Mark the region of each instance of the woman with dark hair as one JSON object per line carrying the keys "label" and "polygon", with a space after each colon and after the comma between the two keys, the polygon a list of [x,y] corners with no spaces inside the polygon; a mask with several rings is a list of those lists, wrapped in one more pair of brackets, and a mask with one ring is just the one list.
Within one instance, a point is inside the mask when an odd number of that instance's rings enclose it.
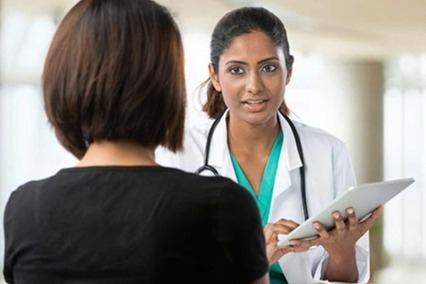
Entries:
{"label": "woman with dark hair", "polygon": [[[341,141],[326,132],[291,120],[284,98],[286,87],[291,78],[294,59],[290,52],[286,30],[279,18],[264,8],[244,7],[227,13],[217,24],[211,37],[209,70],[210,78],[207,83],[207,100],[202,108],[214,122],[194,126],[185,137],[184,152],[173,156],[158,150],[158,162],[174,166],[192,172],[204,170],[211,174],[226,176],[244,186],[257,201],[263,224],[270,270],[271,283],[318,283],[330,281],[367,283],[369,276],[369,255],[368,230],[380,215],[382,208],[375,210],[371,217],[359,223],[354,212],[350,207],[345,211],[349,221],[344,222],[341,212],[333,212],[336,228],[327,232],[318,221],[313,223],[320,237],[310,241],[292,240],[289,247],[280,247],[278,243],[279,235],[289,233],[312,214],[320,211],[339,195],[356,183],[349,156],[345,146]],[[286,254],[290,250],[298,253]]]}
{"label": "woman with dark hair", "polygon": [[54,37],[46,60],[43,78],[43,93],[47,116],[61,144],[80,160],[74,168],[61,169],[57,174],[45,179],[26,183],[12,193],[7,204],[4,217],[5,243],[4,277],[10,283],[268,283],[268,263],[265,252],[265,241],[256,204],[246,190],[228,179],[222,177],[208,178],[174,169],[161,167],[154,162],[154,150],[159,144],[173,151],[181,150],[182,144],[186,97],[181,36],[175,22],[166,8],[150,0],[82,0],[71,9],[61,22]]}

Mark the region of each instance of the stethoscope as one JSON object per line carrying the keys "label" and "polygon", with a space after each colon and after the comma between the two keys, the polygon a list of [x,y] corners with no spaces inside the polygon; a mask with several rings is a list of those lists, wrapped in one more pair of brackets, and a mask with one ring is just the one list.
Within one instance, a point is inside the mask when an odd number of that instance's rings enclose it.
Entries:
{"label": "stethoscope", "polygon": [[[281,112],[281,113],[289,125],[292,131],[296,143],[297,149],[302,165],[299,169],[300,177],[301,189],[302,203],[305,221],[309,218],[307,203],[306,192],[305,180],[304,161],[303,151],[300,138],[296,129],[296,128],[290,118],[288,118],[285,114]],[[209,159],[210,149],[212,137],[216,127],[220,121],[222,117],[218,117],[213,123],[208,133],[205,148],[204,164],[199,168],[196,171],[197,174],[219,176],[219,172],[212,166],[208,164]]]}

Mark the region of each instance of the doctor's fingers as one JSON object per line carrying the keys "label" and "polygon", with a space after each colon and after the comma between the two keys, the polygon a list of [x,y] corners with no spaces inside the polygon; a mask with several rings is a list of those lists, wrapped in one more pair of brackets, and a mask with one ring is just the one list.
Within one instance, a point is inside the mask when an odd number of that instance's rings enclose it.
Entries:
{"label": "doctor's fingers", "polygon": [[322,226],[320,222],[313,222],[313,224],[312,224],[317,232],[318,232],[319,238],[312,240],[306,241],[311,245],[309,246],[322,245],[325,241],[325,243],[332,242],[333,240],[330,235],[328,231]]}
{"label": "doctor's fingers", "polygon": [[377,208],[376,208],[369,217],[362,222],[360,224],[361,229],[363,234],[369,230],[375,223],[383,212],[384,208],[385,207],[381,206]]}
{"label": "doctor's fingers", "polygon": [[332,217],[333,217],[335,223],[335,227],[336,233],[340,235],[344,235],[346,231],[346,225],[340,212],[338,211],[336,211],[332,213]]}
{"label": "doctor's fingers", "polygon": [[272,224],[267,224],[264,228],[264,232],[265,240],[267,244],[271,242],[276,242],[277,240],[277,234],[274,230],[272,226]]}
{"label": "doctor's fingers", "polygon": [[355,212],[352,207],[350,207],[345,210],[348,218],[347,225],[348,223],[349,230],[354,231],[360,230],[361,229],[359,225],[358,219]]}
{"label": "doctor's fingers", "polygon": [[284,255],[287,253],[292,252],[303,252],[308,250],[308,248],[296,247],[289,246],[281,247],[279,247],[276,243],[275,245],[271,245],[267,246],[267,255],[269,264],[271,265],[280,259]]}
{"label": "doctor's fingers", "polygon": [[278,234],[288,234],[298,226],[300,225],[294,221],[283,219],[280,220],[274,223],[268,223],[264,228],[264,233],[267,244],[269,242],[277,242],[278,240]]}
{"label": "doctor's fingers", "polygon": [[266,238],[270,237],[273,233],[278,234],[288,234],[298,226],[298,224],[292,221],[287,221],[287,219],[284,223],[284,221],[279,221],[275,223],[268,223],[264,228],[264,233]]}
{"label": "doctor's fingers", "polygon": [[281,219],[272,224],[271,222],[270,226],[274,231],[280,234],[287,234],[292,231],[297,227],[299,226],[299,224],[291,220],[283,219]]}
{"label": "doctor's fingers", "polygon": [[301,246],[292,246],[280,247],[279,249],[283,255],[290,252],[294,252],[296,253],[301,252],[305,252],[309,250],[309,246],[305,246],[299,245]]}

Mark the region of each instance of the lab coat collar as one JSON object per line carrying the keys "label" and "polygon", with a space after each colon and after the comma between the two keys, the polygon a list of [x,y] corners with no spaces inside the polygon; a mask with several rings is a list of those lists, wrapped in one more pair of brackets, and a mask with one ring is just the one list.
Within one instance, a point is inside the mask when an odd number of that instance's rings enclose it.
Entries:
{"label": "lab coat collar", "polygon": [[[229,114],[229,110],[226,110],[224,114],[221,118],[214,132],[211,143],[209,164],[216,168],[221,175],[226,176],[235,181],[237,180],[231,160],[227,140],[227,126],[226,119]],[[278,112],[278,116],[284,139],[283,149],[281,152],[277,175],[281,175],[281,173],[293,170],[302,166],[302,163],[298,154],[295,139],[290,126],[282,115],[282,114]],[[280,182],[281,179],[277,178],[276,184],[282,190],[278,190],[274,195],[278,194],[289,186],[291,185],[287,175],[285,181]],[[282,162],[284,159],[285,163]]]}
{"label": "lab coat collar", "polygon": [[290,126],[286,120],[280,112],[278,112],[278,116],[281,128],[283,133],[284,139],[283,151],[281,153],[280,161],[282,157],[286,163],[287,170],[289,171],[293,170],[302,166],[302,162],[298,153],[295,137]]}
{"label": "lab coat collar", "polygon": [[277,197],[282,193],[289,189],[292,185],[291,177],[290,172],[302,166],[302,163],[299,155],[297,149],[296,141],[290,126],[282,114],[278,112],[278,116],[280,125],[283,133],[283,146],[280,154],[274,186],[272,197],[272,201],[269,219],[273,220],[281,213],[276,211],[277,208],[275,202]]}
{"label": "lab coat collar", "polygon": [[228,145],[227,132],[227,124],[226,120],[229,114],[229,110],[226,110],[222,116],[216,128],[212,137],[211,143],[209,163],[211,165],[218,171],[220,175],[228,177],[237,182],[237,180],[230,156]]}

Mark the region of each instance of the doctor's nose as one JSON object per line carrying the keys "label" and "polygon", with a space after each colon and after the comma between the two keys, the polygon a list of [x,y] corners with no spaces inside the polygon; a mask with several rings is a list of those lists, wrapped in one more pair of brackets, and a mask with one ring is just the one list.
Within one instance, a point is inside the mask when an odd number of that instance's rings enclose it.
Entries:
{"label": "doctor's nose", "polygon": [[249,93],[256,94],[262,91],[263,89],[263,82],[261,77],[257,72],[253,72],[247,77],[246,88],[246,89]]}

